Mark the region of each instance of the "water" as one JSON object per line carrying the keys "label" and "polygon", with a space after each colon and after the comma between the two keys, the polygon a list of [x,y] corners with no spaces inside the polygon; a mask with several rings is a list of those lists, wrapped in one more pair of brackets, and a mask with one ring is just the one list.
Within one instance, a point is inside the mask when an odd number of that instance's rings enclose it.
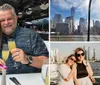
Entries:
{"label": "water", "polygon": [[94,73],[94,76],[100,76],[100,62],[90,62],[92,68]]}
{"label": "water", "polygon": [[96,83],[92,84],[95,85],[100,85],[100,78],[94,78],[96,79]]}
{"label": "water", "polygon": [[[91,66],[93,70],[94,74],[93,76],[100,76],[100,62],[90,62]],[[100,85],[100,78],[94,78],[96,79],[96,83],[92,85]]]}

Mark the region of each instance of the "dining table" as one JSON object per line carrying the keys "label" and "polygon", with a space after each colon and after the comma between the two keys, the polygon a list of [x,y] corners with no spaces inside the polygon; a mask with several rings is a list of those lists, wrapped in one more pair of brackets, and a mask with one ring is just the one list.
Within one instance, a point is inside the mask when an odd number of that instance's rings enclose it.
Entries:
{"label": "dining table", "polygon": [[[28,73],[26,74],[7,74],[6,77],[6,85],[17,85],[9,78],[13,78],[13,77],[17,79],[18,80],[20,84],[18,85],[45,85],[45,83],[44,83],[42,78],[41,73]],[[0,75],[0,85],[1,85],[2,77],[2,75]]]}

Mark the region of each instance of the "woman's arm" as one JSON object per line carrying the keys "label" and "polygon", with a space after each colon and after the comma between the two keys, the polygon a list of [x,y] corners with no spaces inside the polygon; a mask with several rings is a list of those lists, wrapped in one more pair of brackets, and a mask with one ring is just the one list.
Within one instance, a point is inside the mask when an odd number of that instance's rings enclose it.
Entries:
{"label": "woman's arm", "polygon": [[87,72],[88,70],[88,75],[92,82],[95,83],[96,81],[93,77],[93,71],[88,61]]}
{"label": "woman's arm", "polygon": [[72,69],[68,76],[65,78],[64,79],[65,81],[69,81],[73,76],[75,72],[76,68],[76,64],[75,63],[72,67]]}
{"label": "woman's arm", "polygon": [[91,75],[92,77],[93,73],[92,69],[88,61],[84,60],[83,62],[86,67],[88,74],[89,75]]}
{"label": "woman's arm", "polygon": [[86,67],[88,74],[89,77],[94,84],[96,81],[93,77],[93,71],[88,61],[86,61]]}
{"label": "woman's arm", "polygon": [[85,61],[87,62],[86,69],[87,69],[88,75],[92,76],[93,75],[93,71],[89,63],[90,62]]}

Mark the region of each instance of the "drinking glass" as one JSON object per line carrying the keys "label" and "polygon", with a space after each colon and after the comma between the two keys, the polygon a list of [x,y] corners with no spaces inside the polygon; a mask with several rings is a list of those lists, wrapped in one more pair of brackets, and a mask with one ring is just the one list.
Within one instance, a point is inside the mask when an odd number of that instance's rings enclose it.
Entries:
{"label": "drinking glass", "polygon": [[[16,44],[14,39],[8,39],[8,43],[9,51],[10,51],[15,48],[16,48]],[[14,68],[15,66],[17,70],[18,68],[18,66],[16,60],[14,63]]]}
{"label": "drinking glass", "polygon": [[9,39],[8,42],[9,51],[10,51],[15,48],[16,48],[16,45],[15,40],[11,39]]}
{"label": "drinking glass", "polygon": [[2,53],[2,58],[5,62],[8,58],[9,56],[8,44],[3,44]]}
{"label": "drinking glass", "polygon": [[45,84],[48,85],[50,84],[48,84],[49,82],[49,59],[44,59],[41,71],[42,78]]}
{"label": "drinking glass", "polygon": [[49,85],[49,67],[47,67],[46,74],[46,80],[45,81],[46,85]]}

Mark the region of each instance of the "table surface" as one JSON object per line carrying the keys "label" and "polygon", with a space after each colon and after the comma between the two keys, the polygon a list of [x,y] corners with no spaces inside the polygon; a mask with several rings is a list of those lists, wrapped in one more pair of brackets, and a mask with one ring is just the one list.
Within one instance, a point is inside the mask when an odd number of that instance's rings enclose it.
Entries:
{"label": "table surface", "polygon": [[[22,85],[45,85],[42,79],[41,74],[42,73],[29,73],[27,74],[12,74],[6,75],[6,77],[7,85],[16,85],[8,78],[12,77],[15,77],[21,84]],[[1,85],[1,76],[3,75],[0,75],[0,85]]]}

